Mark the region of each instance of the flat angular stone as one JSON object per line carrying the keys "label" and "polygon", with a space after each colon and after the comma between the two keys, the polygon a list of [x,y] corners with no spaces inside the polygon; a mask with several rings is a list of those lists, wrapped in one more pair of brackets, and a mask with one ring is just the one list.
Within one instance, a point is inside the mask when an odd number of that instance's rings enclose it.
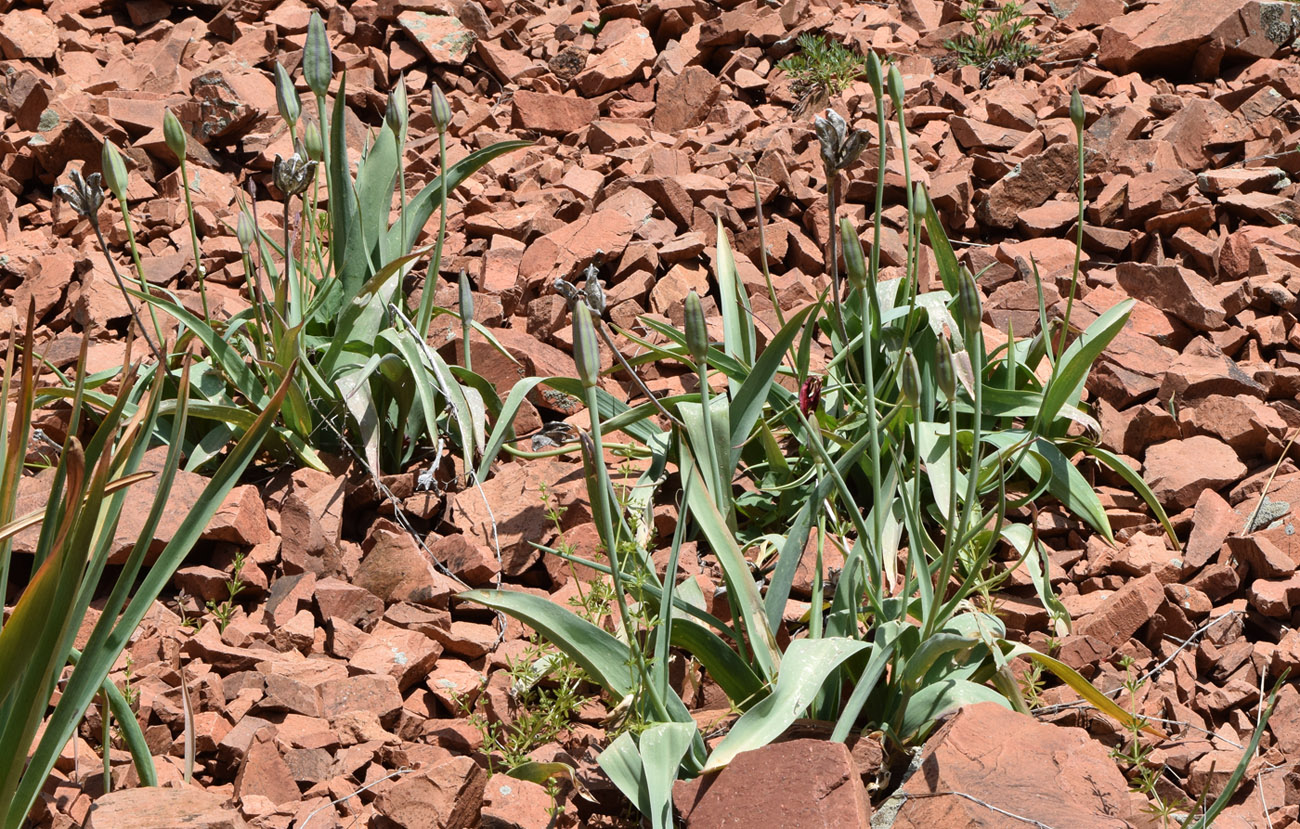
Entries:
{"label": "flat angular stone", "polygon": [[1157,266],[1127,262],[1120,265],[1116,273],[1119,284],[1130,296],[1147,302],[1155,307],[1173,315],[1192,328],[1201,331],[1213,331],[1225,327],[1226,314],[1221,301],[1208,280],[1193,271],[1175,265]]}
{"label": "flat angular stone", "polygon": [[579,97],[519,90],[512,97],[513,107],[512,124],[516,129],[531,130],[551,135],[564,135],[579,132],[594,121],[599,111],[596,103]]}
{"label": "flat angular stone", "polygon": [[1103,68],[1120,73],[1154,71],[1177,75],[1194,69],[1201,78],[1217,73],[1219,63],[1223,58],[1252,59],[1269,57],[1294,36],[1292,16],[1289,9],[1256,0],[1226,0],[1210,4],[1195,0],[1169,0],[1119,17],[1102,29],[1097,62]]}
{"label": "flat angular stone", "polygon": [[426,829],[431,826],[440,829],[472,829],[479,826],[487,773],[470,756],[459,756],[431,768],[405,775],[375,801],[375,811],[403,829]]}
{"label": "flat angular stone", "polygon": [[678,811],[692,829],[720,829],[734,824],[737,815],[764,815],[764,824],[773,829],[795,829],[814,826],[864,827],[869,825],[872,810],[859,774],[848,747],[843,744],[813,739],[797,739],[773,744],[737,755],[728,766],[717,774],[674,784],[673,797]]}
{"label": "flat angular stone", "polygon": [[1198,435],[1184,440],[1167,441],[1149,448],[1144,459],[1144,474],[1156,496],[1165,506],[1180,509],[1193,506],[1204,489],[1220,489],[1246,476],[1247,469],[1230,447],[1221,441],[1205,435]]}
{"label": "flat angular stone", "polygon": [[1129,581],[1113,594],[1106,598],[1096,610],[1078,623],[1062,643],[1059,658],[1076,668],[1107,658],[1149,620],[1164,601],[1164,588],[1157,575],[1151,574]]}
{"label": "flat angular stone", "polygon": [[225,795],[207,792],[194,788],[170,788],[146,787],[117,790],[98,798],[90,808],[85,824],[85,829],[222,829],[245,829],[248,825],[235,809],[228,808]]}
{"label": "flat angular stone", "polygon": [[[1003,827],[1029,820],[1058,829],[1126,829],[1133,811],[1127,783],[1105,748],[1082,729],[1047,725],[992,702],[965,706],[925,743],[921,767],[901,788],[905,794],[915,795],[904,802],[893,825],[897,829],[935,829],[939,827]],[[1007,813],[1017,815],[1019,820],[1008,819]],[[1003,810],[1001,814],[987,807]]]}
{"label": "flat angular stone", "polygon": [[474,40],[474,34],[454,16],[428,13],[409,9],[398,16],[398,24],[406,30],[430,59],[436,63],[461,66],[467,59]]}

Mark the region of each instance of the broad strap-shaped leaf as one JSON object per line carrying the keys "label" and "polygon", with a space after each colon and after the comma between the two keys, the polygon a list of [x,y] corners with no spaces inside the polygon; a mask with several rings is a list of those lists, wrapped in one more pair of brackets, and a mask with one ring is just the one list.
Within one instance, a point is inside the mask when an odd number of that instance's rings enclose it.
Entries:
{"label": "broad strap-shaped leaf", "polygon": [[1086,701],[1127,728],[1139,726],[1143,730],[1163,740],[1169,737],[1160,728],[1134,716],[1120,707],[1071,667],[1056,659],[1040,652],[1025,644],[1004,641],[1001,646],[1007,659],[1022,656],[1047,668]]}
{"label": "broad strap-shaped leaf", "polygon": [[641,733],[638,743],[653,829],[672,829],[672,786],[678,775],[678,770],[698,733],[695,723],[674,723],[659,723]]}
{"label": "broad strap-shaped leaf", "polygon": [[[401,252],[410,251],[424,226],[437,208],[440,199],[441,175],[433,179],[407,204],[406,215],[407,239],[401,241],[401,222],[396,222],[388,231],[387,250]],[[531,146],[533,142],[520,140],[510,140],[495,143],[489,146],[472,152],[464,158],[450,165],[447,174],[447,192],[453,191],[471,175],[493,160],[507,153]]]}
{"label": "broad strap-shaped leaf", "polygon": [[687,497],[690,510],[722,568],[727,585],[740,611],[748,642],[753,651],[756,664],[763,677],[769,680],[775,677],[781,661],[781,653],[770,625],[756,584],[737,542],[709,494],[700,472],[697,458],[691,469],[685,471],[691,476]]}
{"label": "broad strap-shaped leaf", "polygon": [[1181,549],[1181,545],[1171,521],[1151,488],[1139,474],[1129,466],[1127,462],[1117,455],[1100,447],[1085,444],[1082,448],[1085,453],[1093,457],[1121,476],[1144,500],[1162,526],[1176,551]]}
{"label": "broad strap-shaped leaf", "polygon": [[1037,417],[1035,429],[1041,434],[1057,417],[1062,408],[1067,405],[1077,405],[1094,361],[1110,343],[1127,322],[1135,301],[1129,298],[1120,302],[1100,315],[1065,351],[1057,362],[1056,367],[1043,392],[1043,402]]}
{"label": "broad strap-shaped leaf", "polygon": [[[733,253],[720,215],[717,220],[717,265],[715,274],[719,289],[719,303],[724,329],[723,351],[729,356],[745,365],[752,366],[756,355],[756,336],[746,290],[737,273]],[[732,394],[738,393],[740,383],[732,378]]]}
{"label": "broad strap-shaped leaf", "polygon": [[787,352],[801,331],[805,320],[820,305],[814,304],[799,311],[788,319],[785,326],[771,339],[736,393],[729,410],[731,444],[730,459],[730,468],[735,469],[738,464],[743,447],[769,400],[773,389],[786,390],[774,382]]}
{"label": "broad strap-shaped leaf", "polygon": [[920,206],[924,208],[923,217],[930,243],[930,249],[935,258],[944,288],[950,294],[955,296],[958,290],[958,280],[959,266],[957,258],[931,200],[923,185],[920,185],[925,196]]}
{"label": "broad strap-shaped leaf", "polygon": [[1008,708],[1012,707],[1002,694],[984,685],[961,679],[947,678],[922,687],[907,700],[907,705],[898,732],[898,738],[906,743],[913,743],[924,738],[939,718],[963,706],[983,702],[993,702]]}
{"label": "broad strap-shaped leaf", "polygon": [[580,665],[592,680],[621,700],[635,691],[631,651],[626,645],[607,632],[548,599],[530,594],[507,591],[470,590],[459,594],[459,599],[475,602],[506,613],[531,627]]}
{"label": "broad strap-shaped leaf", "polygon": [[132,599],[118,619],[102,616],[83,652],[82,663],[68,681],[32,757],[6,817],[6,825],[15,825],[20,822],[41,789],[59,753],[71,737],[86,708],[97,693],[116,659],[164,587],[198,540],[228,493],[238,482],[257,453],[275,420],[293,374],[290,370],[253,425],[230,451],[139,585]]}
{"label": "broad strap-shaped leaf", "polygon": [[732,705],[743,711],[767,693],[767,687],[749,665],[720,637],[703,626],[689,619],[676,617],[672,621],[671,644],[685,651],[695,658],[724,692]]}
{"label": "broad strap-shaped leaf", "polygon": [[737,754],[764,746],[780,735],[808,708],[827,679],[845,660],[866,648],[868,643],[846,638],[798,639],[791,643],[783,658],[779,675],[770,695],[756,704],[736,721],[727,735],[716,747],[704,767],[705,773],[726,767]]}

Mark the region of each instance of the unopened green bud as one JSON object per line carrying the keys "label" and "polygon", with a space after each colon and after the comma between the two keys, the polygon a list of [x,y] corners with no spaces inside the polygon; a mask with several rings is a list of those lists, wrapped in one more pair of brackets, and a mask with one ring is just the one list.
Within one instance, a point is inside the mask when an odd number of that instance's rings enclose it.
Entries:
{"label": "unopened green bud", "polygon": [[128,174],[124,160],[119,152],[109,141],[105,140],[102,146],[101,161],[104,183],[119,201],[125,201],[128,184]]}
{"label": "unopened green bud", "polygon": [[164,109],[163,130],[165,142],[167,146],[180,162],[186,158],[187,144],[187,138],[183,128],[178,119],[170,109]]}
{"label": "unopened green bud", "polygon": [[701,300],[696,291],[691,290],[686,297],[684,303],[684,324],[686,345],[692,359],[698,364],[706,362],[709,341],[705,316]]}
{"label": "unopened green bud", "polygon": [[325,96],[332,76],[332,54],[324,23],[318,12],[313,11],[309,22],[306,42],[302,61],[303,75],[308,86],[316,96]]}
{"label": "unopened green bud", "polygon": [[599,344],[590,311],[584,303],[579,302],[573,306],[573,342],[574,358],[578,376],[585,388],[593,388],[599,383],[600,365]]}
{"label": "unopened green bud", "polygon": [[921,383],[919,367],[910,346],[903,352],[899,382],[902,393],[904,397],[910,405],[915,406],[919,405],[921,394]]}
{"label": "unopened green bud", "polygon": [[458,297],[459,305],[459,310],[462,320],[467,321],[472,320],[474,315],[474,299],[467,273],[463,268],[459,274],[459,293]]}
{"label": "unopened green bud", "polygon": [[904,85],[902,77],[896,66],[891,65],[888,74],[888,78],[889,94],[896,109],[900,112],[903,104],[904,90]]}
{"label": "unopened green bud", "polygon": [[977,330],[982,320],[982,312],[980,292],[975,279],[968,269],[960,267],[958,277],[958,287],[957,308],[964,326],[964,332],[968,333]]}
{"label": "unopened green bud", "polygon": [[406,124],[408,111],[406,86],[403,73],[399,78],[396,85],[389,95],[385,112],[385,121],[395,136],[402,136]]}
{"label": "unopened green bud", "polygon": [[275,89],[277,108],[282,118],[291,128],[297,125],[301,112],[301,102],[293,81],[282,65],[277,62],[275,66]]}
{"label": "unopened green bud", "polygon": [[309,123],[302,136],[303,151],[310,161],[323,161],[323,140],[319,125],[315,123]]}
{"label": "unopened green bud", "polygon": [[1082,129],[1085,123],[1085,112],[1083,103],[1078,88],[1072,90],[1069,109],[1070,117],[1076,129]]}
{"label": "unopened green bud", "polygon": [[940,337],[939,342],[938,353],[935,368],[936,383],[950,403],[954,400],[956,391],[956,371],[952,351],[946,338]]}
{"label": "unopened green bud", "polygon": [[236,236],[242,250],[246,253],[251,252],[256,238],[256,230],[251,216],[246,212],[241,211],[236,224]]}
{"label": "unopened green bud", "polygon": [[860,291],[865,291],[867,283],[867,268],[864,254],[860,239],[850,220],[846,217],[842,217],[840,223],[841,246],[843,250],[846,274],[849,284]]}
{"label": "unopened green bud", "polygon": [[435,126],[440,133],[444,133],[449,129],[452,119],[452,114],[449,102],[437,84],[433,82],[431,86],[432,102],[431,113]]}
{"label": "unopened green bud", "polygon": [[882,65],[875,51],[868,51],[866,72],[868,82],[877,98],[883,94],[883,84]]}

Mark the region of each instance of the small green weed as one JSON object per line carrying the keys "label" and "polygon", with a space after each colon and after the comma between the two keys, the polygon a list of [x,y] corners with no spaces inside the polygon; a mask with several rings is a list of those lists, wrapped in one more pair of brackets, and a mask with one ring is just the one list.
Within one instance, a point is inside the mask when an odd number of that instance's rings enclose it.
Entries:
{"label": "small green weed", "polygon": [[866,59],[840,43],[816,34],[806,33],[798,37],[799,52],[780,61],[778,67],[791,78],[794,92],[800,97],[793,112],[797,115],[822,108],[833,96],[845,90],[854,79],[866,72]]}
{"label": "small green weed", "polygon": [[1035,59],[1040,53],[1040,49],[1030,41],[1025,32],[1033,27],[1034,19],[1022,13],[1020,2],[1008,2],[997,7],[996,12],[985,10],[983,0],[968,0],[961,12],[963,18],[971,24],[973,32],[945,42],[944,46],[954,53],[959,64],[980,67],[982,81],[986,84],[993,75],[1011,70]]}
{"label": "small green weed", "polygon": [[219,603],[214,600],[207,600],[206,605],[208,612],[212,614],[217,622],[219,631],[224,633],[234,613],[236,606],[234,600],[244,589],[247,585],[242,579],[242,573],[246,560],[246,554],[241,551],[236,554],[232,569],[232,576],[226,583],[228,596]]}
{"label": "small green weed", "polygon": [[1157,785],[1166,768],[1149,762],[1153,749],[1142,742],[1141,733],[1147,722],[1138,709],[1137,697],[1146,683],[1146,678],[1135,674],[1133,669],[1134,661],[1131,656],[1125,655],[1120,658],[1120,665],[1125,671],[1125,679],[1122,684],[1129,697],[1131,719],[1122,724],[1129,736],[1126,745],[1111,750],[1112,758],[1128,766],[1132,775],[1130,782],[1131,789],[1144,795],[1150,803],[1143,809],[1159,821],[1161,826],[1167,826],[1180,811],[1186,812],[1189,804],[1168,802],[1160,793]]}

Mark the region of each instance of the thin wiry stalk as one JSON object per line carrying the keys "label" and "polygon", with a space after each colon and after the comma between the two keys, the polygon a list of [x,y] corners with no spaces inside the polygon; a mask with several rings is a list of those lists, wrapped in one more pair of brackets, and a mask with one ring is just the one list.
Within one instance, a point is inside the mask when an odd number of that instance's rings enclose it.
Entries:
{"label": "thin wiry stalk", "polygon": [[211,324],[211,318],[206,290],[205,271],[202,261],[196,226],[190,185],[188,178],[187,163],[183,154],[180,158],[180,171],[185,201],[196,273],[205,323]]}
{"label": "thin wiry stalk", "polygon": [[[97,223],[92,221],[91,226],[97,238],[101,251],[108,263],[112,274],[126,302],[131,316],[158,362],[160,370],[164,370],[167,364],[161,350],[151,337],[148,330],[144,326],[135,304],[127,290],[125,283],[110,253],[105,239]],[[155,331],[158,331],[156,317],[154,315]],[[150,306],[151,317],[153,315],[152,306]],[[148,293],[147,286],[145,292]]]}
{"label": "thin wiry stalk", "polygon": [[[417,334],[421,340],[427,339],[431,322],[434,297],[442,257],[444,240],[446,235],[448,198],[447,181],[448,173],[446,141],[446,130],[439,129],[439,179],[440,183],[439,198],[439,227],[433,257],[428,270],[415,323]],[[405,249],[406,240],[402,239],[402,248]]]}
{"label": "thin wiry stalk", "polygon": [[1080,273],[1086,203],[1085,184],[1085,167],[1084,132],[1083,123],[1078,123],[1076,127],[1078,174],[1077,190],[1078,206],[1076,241],[1070,284],[1061,332],[1057,345],[1057,354],[1063,351],[1068,334],[1073,305],[1077,291],[1078,278]]}
{"label": "thin wiry stalk", "polygon": [[768,257],[766,249],[765,228],[761,195],[757,176],[754,170],[746,163],[743,167],[750,173],[753,184],[758,235],[760,266],[778,322],[778,327],[785,327],[785,317],[779,303],[769,268]]}

